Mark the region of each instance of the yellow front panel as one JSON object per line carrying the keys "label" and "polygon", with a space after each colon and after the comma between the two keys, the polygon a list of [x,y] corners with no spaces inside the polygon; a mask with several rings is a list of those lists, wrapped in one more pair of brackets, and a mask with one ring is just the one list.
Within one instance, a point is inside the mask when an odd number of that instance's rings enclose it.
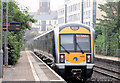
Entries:
{"label": "yellow front panel", "polygon": [[86,34],[90,34],[90,32],[86,29],[81,27],[80,26],[78,30],[73,30],[69,27],[64,28],[61,32],[60,30],[59,34],[66,34],[71,33],[78,34],[76,33]]}
{"label": "yellow front panel", "polygon": [[84,53],[85,54],[79,53],[73,53],[71,52],[70,54],[66,53],[59,53],[61,54],[65,54],[65,60],[71,63],[80,63],[85,61],[86,59],[86,54]]}
{"label": "yellow front panel", "polygon": [[[93,48],[93,40],[91,35],[91,53],[86,53],[82,54],[81,52],[70,52],[69,54],[65,52],[65,53],[64,52],[60,53],[59,44],[59,37],[58,35],[57,44],[58,50],[60,54],[64,54],[65,54],[65,60],[71,63],[80,63],[86,61],[86,54],[92,54]],[[91,34],[88,30],[82,27],[78,27],[80,28],[77,30],[73,30],[69,27],[64,28],[61,32],[60,30],[59,34]]]}

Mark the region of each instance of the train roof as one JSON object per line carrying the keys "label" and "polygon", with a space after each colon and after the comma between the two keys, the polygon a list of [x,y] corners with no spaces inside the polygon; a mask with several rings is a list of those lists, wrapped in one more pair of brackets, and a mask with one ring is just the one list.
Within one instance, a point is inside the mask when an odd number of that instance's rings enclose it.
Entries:
{"label": "train roof", "polygon": [[55,29],[52,29],[44,33],[39,35],[40,36],[35,37],[34,40],[37,38],[38,38],[48,33],[53,31]]}
{"label": "train roof", "polygon": [[84,24],[78,23],[80,24],[76,23],[67,23],[65,24],[61,24],[57,26],[57,27],[46,32],[34,38],[34,41],[37,37],[38,38],[50,32],[54,31],[54,29],[59,28],[59,32],[60,31],[65,28],[68,27],[77,27],[75,26],[83,27],[90,31],[92,30],[93,31],[95,30],[90,26]]}
{"label": "train roof", "polygon": [[92,27],[84,24],[78,23],[65,23],[67,24],[62,24],[58,26],[60,31],[65,28],[68,27],[77,27],[75,26],[83,27],[90,31],[90,30],[94,30]]}

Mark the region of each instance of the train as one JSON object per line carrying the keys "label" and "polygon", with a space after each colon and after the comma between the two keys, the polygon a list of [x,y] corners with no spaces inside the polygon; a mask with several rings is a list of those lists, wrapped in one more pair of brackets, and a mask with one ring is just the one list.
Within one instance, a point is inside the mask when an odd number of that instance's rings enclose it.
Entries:
{"label": "train", "polygon": [[70,77],[76,77],[76,78],[85,80],[91,77],[93,72],[94,64],[95,46],[95,30],[91,27],[83,24],[73,23],[69,23],[65,24],[59,25],[53,29],[42,34],[34,38],[33,46],[34,50],[34,54],[35,53],[41,58],[45,61],[46,61],[47,64],[52,66],[56,71],[60,72],[64,76],[69,78]]}

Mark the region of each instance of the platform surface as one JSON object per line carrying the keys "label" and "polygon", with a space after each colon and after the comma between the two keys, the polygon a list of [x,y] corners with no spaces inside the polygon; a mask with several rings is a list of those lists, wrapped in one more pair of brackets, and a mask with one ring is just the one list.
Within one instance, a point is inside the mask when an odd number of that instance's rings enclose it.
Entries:
{"label": "platform surface", "polygon": [[2,82],[2,78],[0,78],[0,83]]}
{"label": "platform surface", "polygon": [[2,78],[3,83],[7,81],[11,83],[10,81],[15,82],[15,81],[19,82],[17,81],[22,82],[20,81],[25,82],[31,81],[33,82],[37,81],[38,82],[49,82],[47,83],[51,82],[58,83],[56,82],[63,83],[65,82],[57,73],[52,70],[53,69],[47,68],[50,66],[44,65],[46,64],[38,59],[40,58],[35,55],[34,54],[33,52],[29,51],[22,51],[20,55],[20,59],[18,61],[16,65],[8,68],[9,67],[4,67],[4,71],[3,80]]}
{"label": "platform surface", "polygon": [[94,56],[98,58],[99,58],[112,60],[116,61],[120,61],[120,58],[119,57],[109,56],[97,55]]}
{"label": "platform surface", "polygon": [[3,81],[35,81],[33,75],[31,67],[29,62],[28,57],[25,51],[22,51],[20,55],[20,58],[15,66],[9,67],[11,68],[5,67],[4,70]]}

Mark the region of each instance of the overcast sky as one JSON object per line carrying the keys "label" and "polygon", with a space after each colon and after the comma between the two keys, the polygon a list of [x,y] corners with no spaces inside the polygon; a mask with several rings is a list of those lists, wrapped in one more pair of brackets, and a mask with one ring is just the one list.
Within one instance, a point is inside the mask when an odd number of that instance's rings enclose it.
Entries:
{"label": "overcast sky", "polygon": [[[39,0],[15,0],[21,5],[19,6],[24,6],[29,8],[29,12],[36,12],[39,8]],[[64,0],[50,0],[51,2],[51,10],[57,10],[58,6],[62,5],[64,2]]]}

